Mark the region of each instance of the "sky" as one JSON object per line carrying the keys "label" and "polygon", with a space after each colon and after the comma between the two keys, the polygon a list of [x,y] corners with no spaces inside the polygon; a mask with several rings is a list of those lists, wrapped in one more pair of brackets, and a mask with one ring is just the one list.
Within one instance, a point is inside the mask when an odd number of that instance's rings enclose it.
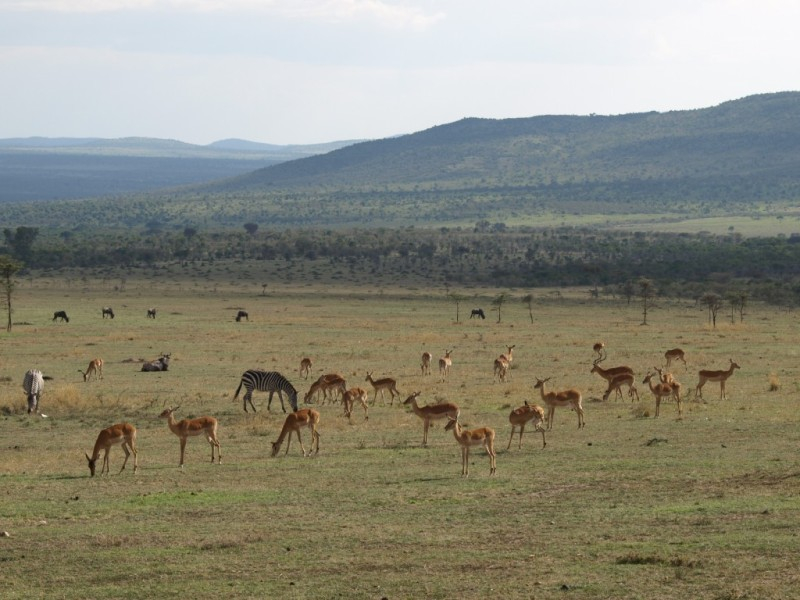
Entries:
{"label": "sky", "polygon": [[502,118],[559,115],[618,114],[703,108],[754,94],[799,90],[800,3],[795,0],[75,0],[0,0],[0,137],[153,137],[202,144],[233,137],[272,144],[305,144],[358,139],[376,139],[419,131],[467,117]]}

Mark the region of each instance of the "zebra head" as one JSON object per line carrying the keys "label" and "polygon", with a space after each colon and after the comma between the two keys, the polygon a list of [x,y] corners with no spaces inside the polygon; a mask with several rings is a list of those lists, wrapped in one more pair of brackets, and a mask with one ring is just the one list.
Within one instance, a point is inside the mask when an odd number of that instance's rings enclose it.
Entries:
{"label": "zebra head", "polygon": [[292,386],[288,394],[289,398],[289,402],[294,412],[298,411],[298,406],[297,399],[298,393]]}

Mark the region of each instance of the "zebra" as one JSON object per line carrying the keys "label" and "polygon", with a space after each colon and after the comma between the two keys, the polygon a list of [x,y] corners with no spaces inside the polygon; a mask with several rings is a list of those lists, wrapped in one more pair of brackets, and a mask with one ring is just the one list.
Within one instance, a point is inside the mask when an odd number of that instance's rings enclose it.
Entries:
{"label": "zebra", "polygon": [[256,410],[252,402],[252,394],[254,390],[269,392],[268,406],[267,409],[269,412],[274,392],[277,392],[281,401],[282,411],[286,412],[283,399],[282,392],[286,392],[291,406],[294,412],[298,410],[297,401],[297,391],[289,381],[280,373],[271,371],[269,372],[261,370],[247,370],[242,374],[240,383],[233,397],[233,402],[237,399],[243,384],[246,389],[246,392],[243,398],[243,408],[246,413],[248,401],[254,413]]}
{"label": "zebra", "polygon": [[25,374],[22,386],[27,396],[27,413],[29,414],[38,412],[40,398],[44,388],[44,379],[40,370],[34,369],[30,369]]}
{"label": "zebra", "polygon": [[55,321],[59,319],[68,323],[69,323],[69,319],[65,311],[61,310],[62,311],[58,311],[54,312],[53,319],[51,320]]}
{"label": "zebra", "polygon": [[244,319],[249,322],[249,316],[247,312],[243,310],[239,310],[235,318],[236,321],[239,322],[243,319]]}
{"label": "zebra", "polygon": [[101,310],[103,319],[105,319],[107,315],[108,316],[112,319],[114,319],[114,312],[112,307],[103,307]]}

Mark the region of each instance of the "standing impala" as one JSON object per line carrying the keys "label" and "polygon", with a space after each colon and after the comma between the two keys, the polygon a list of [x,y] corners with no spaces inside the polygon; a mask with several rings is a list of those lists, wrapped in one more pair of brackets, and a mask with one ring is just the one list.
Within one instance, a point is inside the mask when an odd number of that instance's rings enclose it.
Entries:
{"label": "standing impala", "polygon": [[719,370],[715,371],[709,370],[703,370],[699,371],[699,381],[696,388],[696,396],[702,398],[702,388],[708,381],[720,383],[720,400],[727,400],[725,385],[727,379],[731,377],[735,369],[739,369],[741,367],[730,358],[730,367],[726,370]]}
{"label": "standing impala", "polygon": [[374,405],[377,399],[378,392],[380,391],[382,399],[384,401],[384,391],[388,390],[391,398],[390,405],[393,405],[395,393],[399,398],[400,394],[397,388],[397,382],[395,379],[388,377],[375,380],[372,377],[372,372],[368,372],[365,381],[369,382],[373,387],[374,391],[374,395],[372,403]]}
{"label": "standing impala", "polygon": [[682,407],[680,395],[680,387],[676,388],[674,383],[672,384],[661,382],[654,385],[651,378],[655,376],[655,373],[649,372],[643,381],[643,383],[648,385],[655,398],[656,402],[655,417],[658,417],[660,412],[660,403],[663,398],[675,397],[677,402],[679,417],[682,415]]}
{"label": "standing impala", "polygon": [[513,440],[514,432],[519,426],[519,448],[520,450],[525,426],[530,421],[532,421],[536,431],[541,432],[543,443],[543,448],[546,447],[545,431],[542,425],[544,421],[545,415],[544,409],[537,405],[529,405],[526,400],[524,405],[512,410],[509,416],[509,421],[512,426],[511,434],[507,448],[508,451]]}
{"label": "standing impala", "polygon": [[160,414],[160,418],[166,418],[169,428],[180,440],[180,467],[183,468],[185,448],[188,437],[204,434],[211,447],[211,461],[213,465],[214,459],[215,449],[216,447],[218,461],[221,465],[221,453],[220,444],[217,438],[217,432],[218,422],[215,417],[205,416],[192,419],[184,419],[176,423],[173,413],[179,409],[179,406],[174,408],[167,408]]}
{"label": "standing impala", "polygon": [[127,423],[119,423],[102,430],[98,436],[91,457],[85,453],[92,478],[95,474],[96,466],[96,462],[99,457],[100,452],[104,450],[104,456],[101,471],[101,476],[104,472],[109,473],[109,456],[110,450],[113,445],[120,444],[125,453],[125,459],[119,472],[121,473],[124,469],[131,452],[134,456],[134,474],[138,469],[138,455],[136,447],[136,435],[137,431],[134,425]]}
{"label": "standing impala", "polygon": [[451,367],[452,363],[451,355],[453,350],[446,350],[444,356],[439,359],[439,371],[443,381],[446,379],[450,372]]}
{"label": "standing impala", "polygon": [[431,421],[446,418],[457,419],[460,413],[459,407],[453,403],[446,403],[430,405],[420,407],[417,403],[416,398],[422,393],[418,391],[411,394],[404,402],[405,405],[410,405],[414,413],[423,420],[424,424],[423,440],[422,445],[426,447],[427,443],[428,432]]}
{"label": "standing impala", "polygon": [[309,376],[312,366],[313,362],[311,358],[306,357],[301,360],[300,364],[299,373],[301,377],[307,380]]}
{"label": "standing impala", "polygon": [[469,451],[472,446],[484,446],[489,456],[490,462],[490,475],[496,474],[496,454],[494,447],[495,431],[491,428],[485,427],[469,430],[462,429],[457,419],[451,418],[445,428],[445,430],[452,430],[455,438],[461,447],[462,457],[462,476],[466,478],[469,474]]}
{"label": "standing impala", "polygon": [[542,380],[537,378],[534,388],[540,390],[542,400],[547,405],[547,429],[551,431],[553,424],[555,408],[569,406],[578,414],[578,427],[579,429],[585,426],[584,413],[582,406],[582,395],[577,389],[573,388],[557,392],[545,392],[545,383],[551,379],[549,378]]}
{"label": "standing impala", "polygon": [[426,351],[421,354],[421,369],[422,375],[431,375],[431,368],[432,354]]}
{"label": "standing impala", "polygon": [[[284,439],[288,436],[285,454],[283,455],[288,455],[292,432],[296,433],[304,457],[311,456],[312,450],[316,455],[319,451],[319,441],[320,435],[317,429],[320,419],[320,413],[313,409],[305,408],[289,414],[286,418],[278,439],[272,446],[271,456],[275,457],[279,451]],[[303,445],[300,434],[300,428],[308,427],[311,431],[311,446],[307,455]]]}

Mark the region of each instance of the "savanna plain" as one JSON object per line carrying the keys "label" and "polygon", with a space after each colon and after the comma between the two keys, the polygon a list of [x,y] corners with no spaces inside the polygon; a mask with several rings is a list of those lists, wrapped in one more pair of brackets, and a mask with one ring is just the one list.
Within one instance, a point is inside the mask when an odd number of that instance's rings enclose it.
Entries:
{"label": "savanna plain", "polygon": [[[721,314],[716,328],[710,327],[705,309],[688,300],[658,299],[643,326],[641,306],[616,297],[591,298],[585,290],[466,290],[458,307],[444,289],[330,282],[258,285],[252,274],[245,284],[231,272],[204,278],[27,274],[14,291],[13,331],[0,334],[0,529],[0,595],[5,598],[500,598],[772,599],[800,597],[799,552],[798,320],[796,311],[755,304],[748,306],[743,323]],[[244,370],[254,368],[278,371],[290,378],[302,399],[314,378],[333,371],[373,394],[365,374],[396,377],[401,398],[370,403],[367,421],[359,406],[348,421],[339,404],[313,404],[321,414],[319,455],[303,458],[295,438],[287,455],[269,456],[285,417],[276,396],[269,411],[264,392],[253,394],[258,413],[246,412],[232,397]],[[401,401],[417,390],[420,404],[455,402],[464,426],[496,429],[497,473],[491,477],[484,449],[471,450],[469,478],[461,477],[460,447],[439,422],[422,447],[423,422]],[[587,426],[578,430],[575,412],[559,407],[543,448],[541,434],[529,430],[509,447],[509,411],[527,402],[543,404],[533,383],[548,377],[548,389],[579,388]],[[101,429],[124,420],[137,426],[139,470],[134,475],[132,458],[122,473],[123,449],[112,447],[109,475],[90,477],[85,458]],[[179,468],[179,441],[158,414],[173,406],[178,419],[209,415],[218,418],[222,463],[211,464],[210,445],[201,436],[188,440],[185,468]],[[656,419],[653,396],[642,380],[674,346],[685,349],[687,364],[671,368],[685,390],[682,418],[674,402],[663,403]],[[594,342],[606,343],[605,366],[633,366],[640,400],[601,400],[606,382],[591,372]],[[47,376],[39,417],[26,414],[21,381],[28,368],[40,368]],[[725,401],[717,383],[707,383],[701,400],[693,393],[700,369],[726,369],[732,359],[741,367],[728,381]],[[494,381],[493,360],[514,344],[509,381]],[[164,352],[173,357],[168,372],[143,373],[140,365]],[[80,372],[95,357],[104,358],[104,379],[84,382]],[[452,350],[452,371],[444,381],[435,365],[446,350]],[[297,367],[304,356],[314,359],[311,378],[301,380]],[[434,354],[433,374],[421,374],[420,357],[425,350]],[[499,318],[490,301],[506,291]],[[483,307],[487,319],[469,319],[471,307]],[[51,321],[55,310],[66,310],[70,323]],[[102,306],[114,307],[115,320],[101,318]],[[233,320],[239,309],[249,312],[249,322]],[[145,317],[149,307],[157,307],[157,319]],[[532,292],[531,308],[520,299]]]}

